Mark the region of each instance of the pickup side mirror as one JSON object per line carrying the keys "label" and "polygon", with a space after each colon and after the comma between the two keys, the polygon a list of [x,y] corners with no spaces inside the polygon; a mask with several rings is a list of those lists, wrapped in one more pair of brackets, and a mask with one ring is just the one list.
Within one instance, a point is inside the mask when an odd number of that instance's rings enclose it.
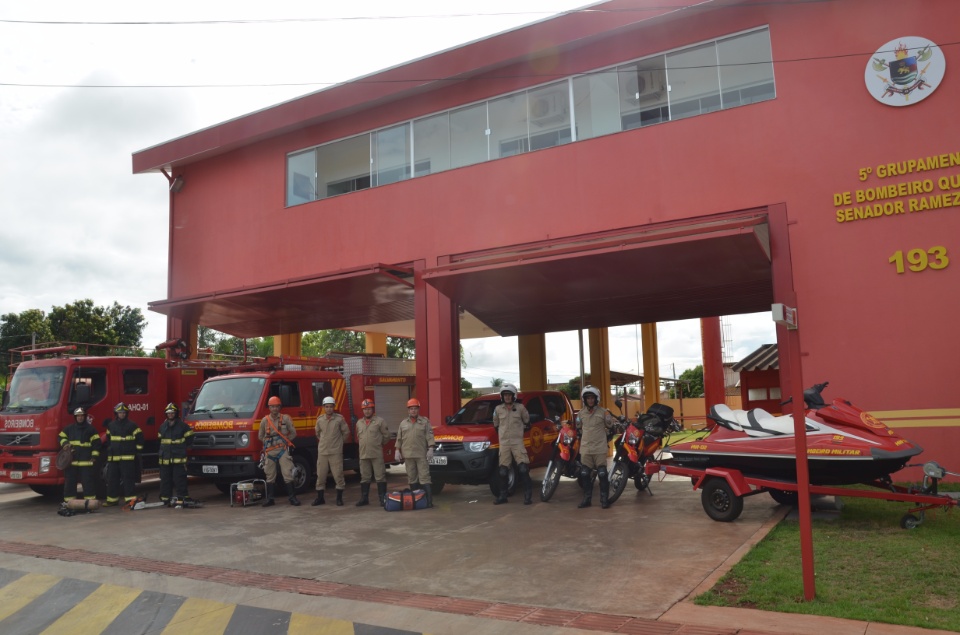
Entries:
{"label": "pickup side mirror", "polygon": [[451,424],[454,418],[452,415],[449,415],[445,417],[445,423],[449,425],[450,424]]}
{"label": "pickup side mirror", "polygon": [[619,398],[617,399],[616,399],[614,403],[617,407],[617,408],[622,410],[622,407],[623,403]]}

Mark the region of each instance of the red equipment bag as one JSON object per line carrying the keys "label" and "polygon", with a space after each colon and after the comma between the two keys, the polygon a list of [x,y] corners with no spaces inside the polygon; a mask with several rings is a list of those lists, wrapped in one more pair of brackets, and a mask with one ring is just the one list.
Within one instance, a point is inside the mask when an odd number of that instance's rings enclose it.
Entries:
{"label": "red equipment bag", "polygon": [[426,492],[421,489],[415,490],[405,489],[401,491],[394,491],[387,494],[384,507],[385,511],[397,511],[423,509],[427,507],[427,503]]}

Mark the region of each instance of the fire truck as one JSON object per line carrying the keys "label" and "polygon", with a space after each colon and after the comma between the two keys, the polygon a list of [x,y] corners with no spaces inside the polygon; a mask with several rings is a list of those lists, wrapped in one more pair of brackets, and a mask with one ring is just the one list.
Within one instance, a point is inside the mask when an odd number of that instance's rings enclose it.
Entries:
{"label": "fire truck", "polygon": [[[76,343],[49,343],[37,348],[23,347],[11,350],[11,355],[23,358],[10,365],[14,371],[0,410],[0,482],[26,485],[44,496],[57,497],[62,496],[63,474],[55,465],[60,430],[75,421],[73,410],[83,406],[92,417],[94,426],[104,439],[106,423],[114,417],[113,408],[120,401],[129,405],[129,418],[139,425],[144,435],[143,468],[148,469],[157,467],[158,431],[164,419],[164,407],[171,402],[185,409],[206,378],[221,372],[229,363],[210,363],[186,360],[185,345],[179,341],[171,341],[160,346],[168,349],[168,359],[115,355],[121,347],[106,348]],[[103,356],[90,355],[91,350],[115,354]]]}
{"label": "fire truck", "polygon": [[[394,439],[400,422],[406,414],[406,402],[413,393],[415,382],[414,361],[373,356],[342,356],[322,358],[286,356],[268,358],[259,364],[252,364],[239,371],[210,378],[204,384],[184,419],[195,431],[193,444],[188,452],[187,475],[210,479],[222,492],[227,493],[232,483],[262,477],[261,457],[262,447],[258,437],[260,422],[268,414],[267,400],[275,396],[281,399],[281,413],[291,417],[297,432],[293,440],[294,486],[298,493],[313,488],[316,479],[317,439],[315,433],[315,423],[325,396],[336,399],[336,409],[350,424],[351,438],[344,448],[344,468],[358,470],[359,462],[355,428],[363,398],[375,400],[377,414],[386,420]],[[391,441],[384,450],[384,459],[392,463],[393,445]]]}

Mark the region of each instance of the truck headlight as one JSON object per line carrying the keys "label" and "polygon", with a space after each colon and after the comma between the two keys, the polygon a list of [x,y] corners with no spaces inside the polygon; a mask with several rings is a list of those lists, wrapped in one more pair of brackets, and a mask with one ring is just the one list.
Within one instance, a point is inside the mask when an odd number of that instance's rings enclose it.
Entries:
{"label": "truck headlight", "polygon": [[40,473],[46,473],[50,471],[51,461],[51,457],[45,456],[40,458],[39,469]]}
{"label": "truck headlight", "polygon": [[481,452],[485,450],[490,447],[490,441],[480,441],[478,442],[468,442],[464,444],[467,450],[471,452]]}
{"label": "truck headlight", "polygon": [[248,447],[250,440],[249,434],[245,433],[238,434],[238,447]]}

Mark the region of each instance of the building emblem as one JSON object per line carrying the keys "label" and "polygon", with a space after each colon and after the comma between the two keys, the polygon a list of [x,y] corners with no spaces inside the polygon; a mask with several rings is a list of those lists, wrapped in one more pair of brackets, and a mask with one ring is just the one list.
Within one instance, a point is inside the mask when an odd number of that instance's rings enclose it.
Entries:
{"label": "building emblem", "polygon": [[893,106],[907,106],[917,103],[932,94],[942,81],[945,69],[945,59],[939,47],[928,39],[917,37],[903,37],[889,42],[875,52],[868,63],[865,72],[865,82],[868,90],[873,97],[882,103]]}

